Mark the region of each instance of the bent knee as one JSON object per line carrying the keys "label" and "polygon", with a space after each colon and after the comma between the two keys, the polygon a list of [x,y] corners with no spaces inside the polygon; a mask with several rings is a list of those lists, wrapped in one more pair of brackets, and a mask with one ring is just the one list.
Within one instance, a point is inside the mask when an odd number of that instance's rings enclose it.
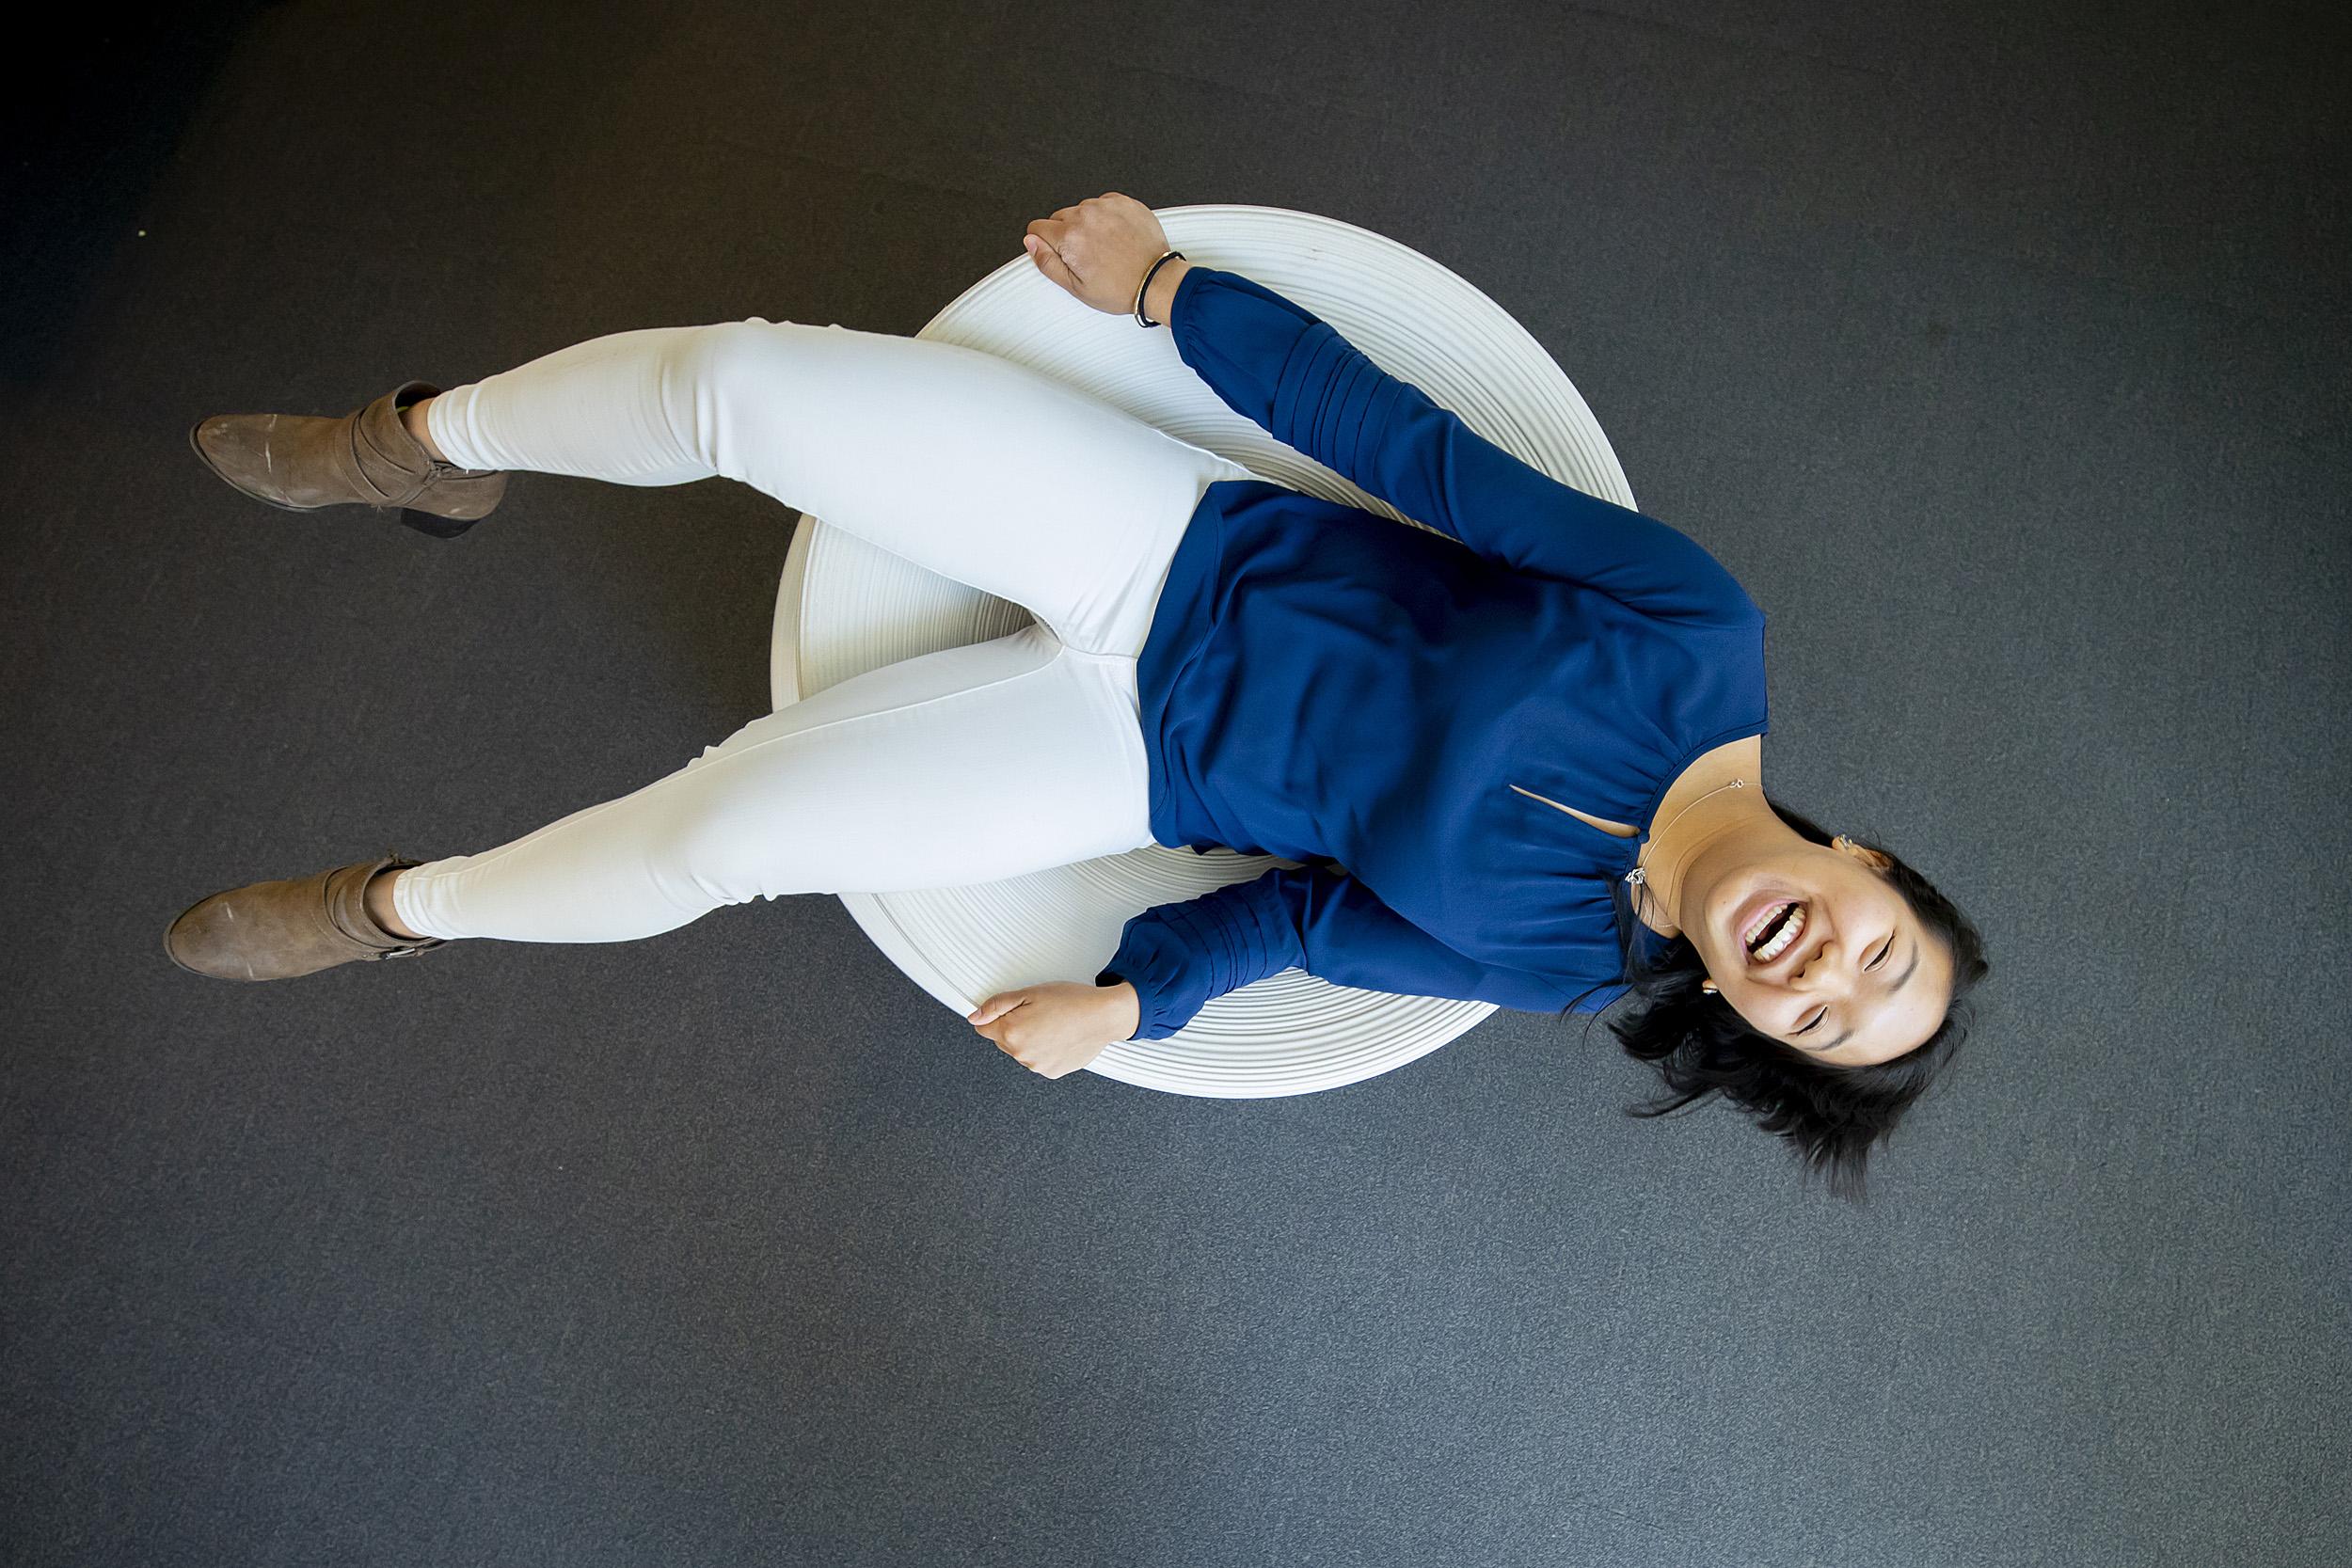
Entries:
{"label": "bent knee", "polygon": [[696,327],[682,340],[668,369],[670,416],[675,425],[691,423],[692,445],[707,466],[730,478],[744,479],[748,453],[740,437],[755,438],[769,413],[787,407],[801,388],[796,341],[818,327],[754,319]]}

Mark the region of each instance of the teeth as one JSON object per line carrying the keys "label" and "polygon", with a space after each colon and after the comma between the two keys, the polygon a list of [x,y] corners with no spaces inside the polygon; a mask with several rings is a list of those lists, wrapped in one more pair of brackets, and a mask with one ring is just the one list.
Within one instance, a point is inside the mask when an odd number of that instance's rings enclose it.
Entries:
{"label": "teeth", "polygon": [[1768,964],[1786,953],[1801,936],[1807,923],[1804,907],[1800,903],[1788,906],[1779,930],[1766,942],[1753,953],[1753,961],[1759,964]]}
{"label": "teeth", "polygon": [[1741,934],[1741,944],[1752,954],[1772,935],[1775,933],[1796,908],[1798,902],[1791,900],[1766,907]]}

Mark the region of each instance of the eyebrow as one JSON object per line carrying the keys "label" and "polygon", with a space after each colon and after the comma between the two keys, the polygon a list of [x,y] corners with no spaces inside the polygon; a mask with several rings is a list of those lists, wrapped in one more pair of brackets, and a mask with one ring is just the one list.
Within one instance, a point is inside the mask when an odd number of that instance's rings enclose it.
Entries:
{"label": "eyebrow", "polygon": [[1919,943],[1915,936],[1914,950],[1910,963],[1900,976],[1893,982],[1889,989],[1890,992],[1900,990],[1913,975],[1920,960]]}
{"label": "eyebrow", "polygon": [[[1889,988],[1890,994],[1902,989],[1915,972],[1920,958],[1919,945],[1915,938],[1910,962],[1900,976],[1895,980]],[[1824,1045],[1814,1049],[1824,1053],[1838,1048],[1851,1038],[1853,1031],[1850,1025],[1839,1037]]]}

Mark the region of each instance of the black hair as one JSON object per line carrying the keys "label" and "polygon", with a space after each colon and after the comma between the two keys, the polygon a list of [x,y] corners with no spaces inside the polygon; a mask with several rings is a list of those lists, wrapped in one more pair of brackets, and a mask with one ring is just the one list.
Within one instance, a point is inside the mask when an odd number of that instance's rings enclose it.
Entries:
{"label": "black hair", "polygon": [[[1616,889],[1629,1011],[1610,1025],[1629,1054],[1653,1067],[1663,1081],[1662,1094],[1628,1111],[1643,1117],[1662,1117],[1719,1094],[1787,1142],[1807,1174],[1823,1176],[1834,1195],[1855,1201],[1864,1196],[1867,1157],[1948,1066],[1967,1036],[1973,1016],[1966,995],[1991,973],[1977,927],[1928,879],[1883,847],[1854,839],[1889,862],[1882,872],[1924,927],[1943,939],[1951,957],[1951,996],[1943,1022],[1920,1046],[1889,1062],[1858,1068],[1825,1065],[1755,1029],[1723,997],[1701,990],[1706,966],[1687,938],[1675,937],[1660,951],[1648,952],[1625,883]],[[1828,845],[1832,836],[1814,822],[1774,801],[1772,809],[1810,843]]]}

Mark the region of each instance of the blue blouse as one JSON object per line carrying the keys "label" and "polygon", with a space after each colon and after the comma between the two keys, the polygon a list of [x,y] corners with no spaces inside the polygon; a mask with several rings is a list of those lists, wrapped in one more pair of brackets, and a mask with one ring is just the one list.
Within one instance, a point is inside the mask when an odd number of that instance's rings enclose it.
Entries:
{"label": "blue blouse", "polygon": [[1170,325],[1181,356],[1231,407],[1447,538],[1258,480],[1210,485],[1174,558],[1137,670],[1155,839],[1168,846],[1214,846],[1345,867],[1287,870],[1136,917],[1106,971],[1137,987],[1144,1039],[1169,1036],[1213,997],[1291,966],[1347,986],[1548,1011],[1607,1003],[1622,972],[1612,884],[1634,863],[1642,843],[1594,829],[1546,800],[1622,823],[1647,825],[1673,780],[1702,752],[1766,731],[1761,612],[1728,572],[1671,527],[1561,484],[1488,443],[1414,388],[1387,374],[1306,309],[1245,278],[1195,266],[1179,285]]}

